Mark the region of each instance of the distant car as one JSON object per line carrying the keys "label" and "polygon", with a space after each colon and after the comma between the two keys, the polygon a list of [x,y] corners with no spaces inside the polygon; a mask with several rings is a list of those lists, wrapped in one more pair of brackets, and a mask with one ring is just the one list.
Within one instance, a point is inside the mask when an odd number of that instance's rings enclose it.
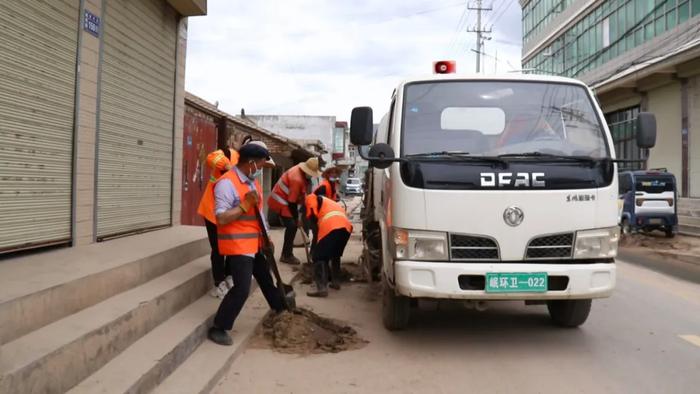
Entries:
{"label": "distant car", "polygon": [[363,193],[362,186],[362,181],[358,178],[348,178],[345,185],[345,193],[349,195],[358,195]]}
{"label": "distant car", "polygon": [[676,180],[673,174],[662,171],[628,171],[619,173],[619,205],[622,205],[620,215],[620,225],[623,233],[629,233],[633,231],[640,230],[647,232],[658,229],[665,232],[667,237],[672,237],[676,234],[678,225],[676,197]]}

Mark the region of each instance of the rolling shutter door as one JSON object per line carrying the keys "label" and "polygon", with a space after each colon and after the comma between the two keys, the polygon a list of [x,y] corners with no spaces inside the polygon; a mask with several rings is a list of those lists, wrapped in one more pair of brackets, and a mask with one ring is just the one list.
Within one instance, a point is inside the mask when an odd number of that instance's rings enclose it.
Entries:
{"label": "rolling shutter door", "polygon": [[0,252],[46,245],[71,242],[71,213],[72,163],[75,99],[76,65],[79,19],[79,0],[28,1],[24,0],[1,0],[0,5]]}
{"label": "rolling shutter door", "polygon": [[107,0],[104,24],[103,61],[101,75],[101,94],[99,114],[97,188],[97,239],[116,235],[169,225],[171,221],[173,130],[176,60],[177,14],[164,0]]}

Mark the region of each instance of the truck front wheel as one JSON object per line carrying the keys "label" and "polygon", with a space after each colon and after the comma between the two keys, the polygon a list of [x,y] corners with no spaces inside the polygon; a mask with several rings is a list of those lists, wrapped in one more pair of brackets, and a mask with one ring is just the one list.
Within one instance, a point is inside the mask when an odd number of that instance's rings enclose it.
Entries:
{"label": "truck front wheel", "polygon": [[548,301],[547,304],[550,316],[553,322],[559,326],[572,328],[577,327],[584,323],[589,315],[592,303],[592,300],[588,299],[582,300],[558,300]]}
{"label": "truck front wheel", "polygon": [[395,294],[394,290],[389,286],[385,277],[383,280],[383,306],[382,304],[383,323],[386,329],[390,331],[397,331],[406,328],[409,320],[410,312],[410,299],[407,297]]}

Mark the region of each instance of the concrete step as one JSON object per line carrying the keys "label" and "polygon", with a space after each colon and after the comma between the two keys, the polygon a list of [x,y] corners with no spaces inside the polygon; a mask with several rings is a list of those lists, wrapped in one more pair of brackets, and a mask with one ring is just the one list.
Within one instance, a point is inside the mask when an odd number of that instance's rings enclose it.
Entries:
{"label": "concrete step", "polygon": [[37,329],[151,280],[186,263],[209,253],[210,249],[204,227],[177,226],[172,228],[79,247],[40,252],[5,260],[0,265],[0,345],[9,342]]}
{"label": "concrete step", "polygon": [[700,227],[700,217],[684,216],[679,216],[678,219],[680,225],[688,225],[693,226]]}
{"label": "concrete step", "polygon": [[[217,345],[208,340],[204,340],[200,346],[195,350],[185,362],[181,365],[152,392],[156,394],[184,394],[209,393],[226,373],[235,359],[244,351],[248,343],[252,338],[269,308],[260,291],[254,291],[238,318],[231,333],[235,344],[229,347]],[[235,387],[230,389],[231,393],[235,391]]]}
{"label": "concrete step", "polygon": [[209,257],[202,257],[146,283],[61,319],[3,345],[0,363],[0,393],[63,393],[77,384],[99,369],[125,349],[163,322],[203,295],[211,285]]}
{"label": "concrete step", "polygon": [[685,207],[697,209],[700,209],[700,198],[680,198],[679,200],[678,198],[678,203],[679,207]]}
{"label": "concrete step", "polygon": [[137,341],[107,364],[69,391],[70,394],[142,393],[151,391],[177,368],[206,338],[206,333],[220,300],[206,294],[171,318],[167,320]]}
{"label": "concrete step", "polygon": [[700,237],[700,226],[686,225],[681,225],[683,224],[679,225],[679,233],[686,235],[695,236],[696,236]]}
{"label": "concrete step", "polygon": [[700,217],[700,210],[692,210],[688,208],[684,208],[678,207],[677,212],[678,216],[680,216]]}

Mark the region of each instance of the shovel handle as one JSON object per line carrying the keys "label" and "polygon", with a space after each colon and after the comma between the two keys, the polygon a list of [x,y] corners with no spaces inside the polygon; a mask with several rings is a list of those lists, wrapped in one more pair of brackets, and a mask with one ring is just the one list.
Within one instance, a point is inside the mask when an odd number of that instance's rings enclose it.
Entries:
{"label": "shovel handle", "polygon": [[[290,309],[286,298],[286,294],[285,285],[282,280],[275,258],[273,254],[265,252],[264,254],[268,262],[275,277],[277,286],[281,294],[284,305],[286,309]],[[264,245],[267,249],[271,244],[268,232],[264,224],[260,210],[256,208],[255,214],[263,236]]]}

